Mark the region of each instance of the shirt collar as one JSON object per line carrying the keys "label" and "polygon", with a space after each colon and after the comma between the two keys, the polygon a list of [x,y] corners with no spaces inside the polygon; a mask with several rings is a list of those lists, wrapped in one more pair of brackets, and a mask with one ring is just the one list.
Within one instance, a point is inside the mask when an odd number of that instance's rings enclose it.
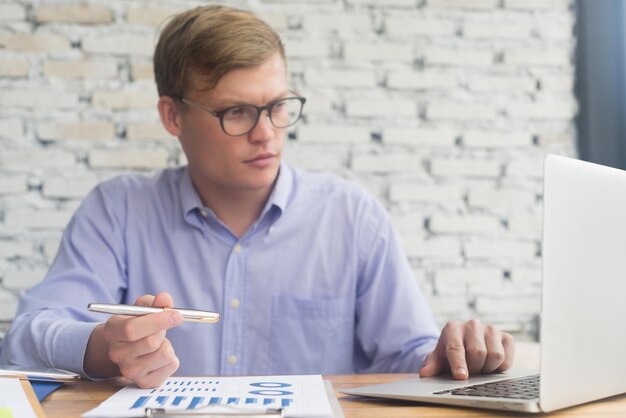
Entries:
{"label": "shirt collar", "polygon": [[262,216],[273,206],[275,206],[279,209],[281,213],[284,212],[288,202],[289,197],[292,193],[293,187],[293,170],[283,161],[281,161],[280,169],[276,183],[273,190],[263,211]]}
{"label": "shirt collar", "polygon": [[[266,205],[262,211],[261,218],[274,206],[278,208],[281,214],[284,212],[293,189],[293,170],[283,161],[281,161],[278,178]],[[186,166],[183,173],[180,183],[180,199],[183,212],[186,218],[193,210],[203,210],[204,206],[194,186],[190,176],[188,166]]]}
{"label": "shirt collar", "polygon": [[181,204],[183,212],[185,217],[189,216],[191,212],[197,209],[201,211],[204,207],[200,198],[193,185],[189,172],[188,166],[186,166],[183,173],[182,177],[180,181],[179,190]]}

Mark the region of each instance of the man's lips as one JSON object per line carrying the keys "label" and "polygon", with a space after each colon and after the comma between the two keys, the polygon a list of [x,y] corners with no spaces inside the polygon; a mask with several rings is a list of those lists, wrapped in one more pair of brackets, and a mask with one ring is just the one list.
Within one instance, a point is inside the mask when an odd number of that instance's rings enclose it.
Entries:
{"label": "man's lips", "polygon": [[244,163],[251,163],[258,162],[271,159],[276,157],[276,153],[264,153],[256,155],[252,158],[245,160],[244,159]]}

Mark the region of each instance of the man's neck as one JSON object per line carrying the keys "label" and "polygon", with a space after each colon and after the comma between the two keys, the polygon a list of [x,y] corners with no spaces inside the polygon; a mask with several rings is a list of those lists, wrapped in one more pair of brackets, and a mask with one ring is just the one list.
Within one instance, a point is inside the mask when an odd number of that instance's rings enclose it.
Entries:
{"label": "man's neck", "polygon": [[192,182],[204,205],[212,210],[219,220],[220,219],[239,239],[260,216],[274,187],[275,181],[270,187],[263,189],[238,190],[225,187],[221,187],[211,184],[196,182],[192,177]]}

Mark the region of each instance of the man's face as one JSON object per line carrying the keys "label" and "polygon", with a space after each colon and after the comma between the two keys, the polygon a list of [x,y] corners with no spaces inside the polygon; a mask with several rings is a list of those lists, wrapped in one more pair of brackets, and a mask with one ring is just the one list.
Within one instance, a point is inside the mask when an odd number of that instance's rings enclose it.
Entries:
{"label": "man's face", "polygon": [[[186,105],[186,110],[180,113],[180,129],[179,138],[188,160],[190,172],[196,187],[200,190],[256,191],[270,190],[277,175],[286,133],[285,129],[275,128],[271,123],[265,110],[260,116],[258,123],[252,131],[243,136],[229,136],[221,128],[219,118],[205,112],[193,106]],[[197,91],[203,86],[197,74],[192,77],[192,87],[184,97],[206,108],[217,111],[233,106],[248,104],[263,106],[289,95],[285,63],[278,53],[259,66],[251,68],[233,70],[222,77],[213,89],[207,92]]]}

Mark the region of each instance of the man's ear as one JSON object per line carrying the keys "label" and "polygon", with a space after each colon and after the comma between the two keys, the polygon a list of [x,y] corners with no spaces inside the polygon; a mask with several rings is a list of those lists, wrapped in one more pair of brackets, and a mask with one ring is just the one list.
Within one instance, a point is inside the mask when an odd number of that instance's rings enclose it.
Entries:
{"label": "man's ear", "polygon": [[176,137],[179,137],[181,133],[180,112],[173,98],[168,96],[160,96],[158,103],[158,109],[162,123],[166,130],[172,135]]}

